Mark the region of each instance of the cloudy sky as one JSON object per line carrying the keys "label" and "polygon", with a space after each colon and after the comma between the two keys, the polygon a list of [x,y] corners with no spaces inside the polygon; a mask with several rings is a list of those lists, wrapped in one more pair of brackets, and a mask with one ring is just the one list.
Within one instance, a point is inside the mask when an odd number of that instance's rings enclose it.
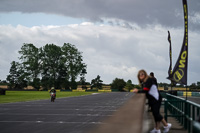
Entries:
{"label": "cloudy sky", "polygon": [[[61,46],[65,43],[70,43],[76,46],[79,50],[83,52],[83,57],[84,61],[87,65],[87,73],[86,78],[88,82],[100,75],[104,83],[111,83],[114,78],[122,78],[126,81],[130,78],[133,83],[137,83],[136,75],[139,69],[144,69],[149,73],[153,71],[159,82],[164,82],[171,83],[165,78],[168,76],[169,60],[169,44],[167,40],[168,30],[171,32],[172,44],[173,67],[176,62],[183,42],[184,26],[182,0],[0,0],[0,79],[4,81],[9,73],[10,65],[11,61],[18,61],[19,54],[18,53],[23,43],[32,43],[38,47],[53,43],[57,45]],[[199,75],[200,63],[200,46],[198,45],[200,42],[200,0],[188,0],[189,22],[189,49],[188,84],[200,81]]]}

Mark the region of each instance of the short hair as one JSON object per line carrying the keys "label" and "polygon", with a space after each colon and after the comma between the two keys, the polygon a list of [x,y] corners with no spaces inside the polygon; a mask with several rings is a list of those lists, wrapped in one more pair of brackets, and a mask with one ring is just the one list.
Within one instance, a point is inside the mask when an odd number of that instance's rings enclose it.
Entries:
{"label": "short hair", "polygon": [[152,72],[151,71],[150,76],[154,77],[154,73]]}

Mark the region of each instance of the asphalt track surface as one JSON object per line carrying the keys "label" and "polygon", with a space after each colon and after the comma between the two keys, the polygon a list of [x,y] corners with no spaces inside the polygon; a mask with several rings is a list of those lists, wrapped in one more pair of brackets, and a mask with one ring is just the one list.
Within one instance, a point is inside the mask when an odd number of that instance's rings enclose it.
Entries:
{"label": "asphalt track surface", "polygon": [[[189,97],[187,98],[190,102],[191,101],[195,103],[200,104],[200,97]],[[181,97],[184,98],[185,100],[185,97]]]}
{"label": "asphalt track surface", "polygon": [[65,98],[56,99],[54,103],[49,100],[44,100],[27,102],[23,102],[4,104],[0,104],[0,133],[86,133],[90,130],[93,129],[100,124],[107,124],[102,122],[109,117],[112,116],[115,111],[134,95],[133,93],[119,92],[114,92],[110,93],[106,93],[89,95],[85,96]]}

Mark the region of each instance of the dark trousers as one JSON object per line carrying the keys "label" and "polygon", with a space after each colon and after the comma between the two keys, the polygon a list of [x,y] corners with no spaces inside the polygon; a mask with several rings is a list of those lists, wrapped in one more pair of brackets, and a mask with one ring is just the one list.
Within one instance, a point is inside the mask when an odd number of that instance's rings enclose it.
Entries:
{"label": "dark trousers", "polygon": [[150,99],[149,103],[151,108],[151,110],[153,114],[155,122],[159,122],[162,121],[163,118],[161,114],[160,114],[161,100],[156,100],[155,98],[151,98],[153,99]]}

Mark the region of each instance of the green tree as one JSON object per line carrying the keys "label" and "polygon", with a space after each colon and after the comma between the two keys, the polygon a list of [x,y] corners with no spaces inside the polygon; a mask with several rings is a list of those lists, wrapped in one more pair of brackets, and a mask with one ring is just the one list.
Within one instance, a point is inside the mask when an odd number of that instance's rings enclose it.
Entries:
{"label": "green tree", "polygon": [[125,91],[123,90],[126,85],[126,81],[125,83],[124,79],[115,78],[111,84],[111,89],[116,89],[120,91]]}
{"label": "green tree", "polygon": [[86,81],[85,76],[87,73],[86,69],[83,69],[80,75],[80,82],[82,86],[82,89],[87,89],[86,85]]}
{"label": "green tree", "polygon": [[97,77],[91,81],[91,86],[92,90],[93,88],[102,89],[102,85],[103,81],[101,80],[99,75],[97,75]]}
{"label": "green tree", "polygon": [[7,76],[7,80],[9,83],[9,87],[15,89],[22,89],[27,86],[27,82],[26,78],[28,74],[24,72],[23,68],[20,66],[20,63],[14,61],[11,63],[11,67],[9,73],[11,73]]}
{"label": "green tree", "polygon": [[83,63],[82,54],[83,53],[79,52],[77,48],[73,45],[68,43],[64,43],[64,46],[63,44],[62,49],[63,57],[65,61],[64,61],[66,65],[68,74],[71,84],[72,89],[76,89],[77,87],[77,85],[75,81],[77,79],[78,75],[80,75],[84,68],[85,69],[86,69],[86,65],[87,64]]}
{"label": "green tree", "polygon": [[56,87],[56,82],[59,76],[59,69],[62,64],[64,68],[64,62],[63,64],[61,57],[62,59],[62,54],[61,49],[60,47],[53,44],[46,44],[43,48],[42,46],[41,55],[41,60],[42,62],[41,67],[42,72],[41,74],[42,78],[42,82],[44,82],[48,84],[48,86],[45,86],[49,88],[53,86],[57,88],[59,87],[57,85]]}
{"label": "green tree", "polygon": [[52,86],[56,86],[54,87],[58,88],[65,87],[63,88],[68,89],[71,87],[72,89],[76,89],[77,87],[76,78],[77,80],[78,75],[80,75],[85,68],[86,71],[86,66],[83,62],[81,52],[79,52],[77,48],[73,45],[68,43],[63,43],[65,44],[61,47],[57,46],[53,44],[47,44],[43,47],[41,51],[42,71],[41,76],[42,74],[42,84],[45,88],[49,88]]}
{"label": "green tree", "polygon": [[39,89],[40,87],[40,77],[39,79],[40,69],[41,71],[40,66],[41,60],[40,49],[39,49],[32,44],[23,44],[23,47],[22,45],[20,52],[19,50],[19,54],[21,54],[21,57],[19,58],[21,61],[23,66],[23,70],[27,73],[26,78],[28,80],[29,84],[33,86],[35,89]]}
{"label": "green tree", "polygon": [[197,89],[200,89],[200,82],[198,80],[197,85]]}
{"label": "green tree", "polygon": [[[76,78],[80,75],[83,77],[86,73],[83,73],[84,69],[86,71],[86,65],[87,64],[83,63],[81,52],[79,52],[77,48],[75,46],[68,43],[63,43],[65,44],[61,47],[53,44],[47,44],[44,46],[40,48],[35,47],[33,44],[23,44],[19,53],[21,55],[19,59],[20,59],[21,63],[19,63],[13,62],[11,67],[10,76],[7,78],[10,82],[12,84],[19,82],[21,84],[26,81],[27,82],[34,87],[34,88],[39,89],[41,85],[42,85],[44,89],[48,89],[53,86],[58,89],[62,88],[69,89],[71,86],[72,90],[77,88]],[[18,73],[18,76],[16,76],[16,73]]]}
{"label": "green tree", "polygon": [[134,88],[134,85],[133,85],[131,80],[128,80],[126,83],[125,89],[128,91],[129,91]]}
{"label": "green tree", "polygon": [[188,87],[193,90],[197,89],[197,87],[196,83],[193,83]]}
{"label": "green tree", "polygon": [[14,88],[16,83],[17,77],[18,79],[17,69],[18,63],[14,61],[11,63],[11,67],[9,73],[11,74],[8,75],[6,80],[9,82],[9,86],[10,88]]}

